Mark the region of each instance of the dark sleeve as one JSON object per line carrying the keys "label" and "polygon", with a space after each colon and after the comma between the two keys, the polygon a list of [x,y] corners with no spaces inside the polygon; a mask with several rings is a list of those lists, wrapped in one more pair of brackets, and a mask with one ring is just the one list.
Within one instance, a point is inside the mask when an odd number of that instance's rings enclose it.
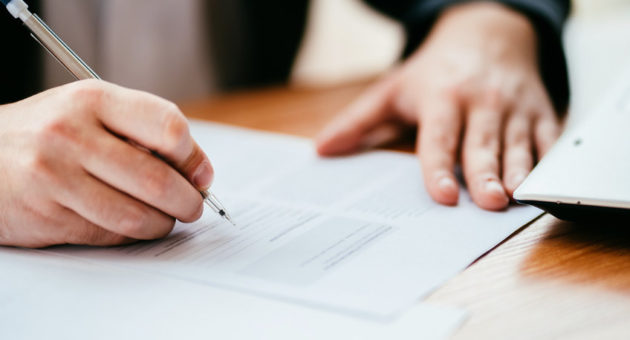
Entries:
{"label": "dark sleeve", "polygon": [[233,90],[287,83],[304,33],[309,5],[309,1],[287,0],[255,1],[251,0],[229,0],[227,1],[204,1],[208,18],[207,23],[211,60],[213,71],[212,76],[220,90]]}
{"label": "dark sleeve", "polygon": [[[0,43],[4,47],[0,54],[0,105],[20,100],[36,93],[41,90],[41,60],[42,55],[41,48],[29,35],[28,30],[21,24],[19,20],[12,17],[3,6],[0,5]],[[30,8],[37,9],[37,1],[29,1]]]}
{"label": "dark sleeve", "polygon": [[[562,45],[562,39],[563,27],[571,8],[570,0],[485,0],[499,2],[527,16],[533,24],[538,36],[538,51],[541,76],[557,112],[564,113],[568,107],[569,93],[569,87],[566,61]],[[404,26],[407,36],[407,45],[404,53],[406,57],[417,48],[427,35],[436,19],[442,11],[450,6],[467,2],[472,0],[364,0],[375,8],[401,22]]]}

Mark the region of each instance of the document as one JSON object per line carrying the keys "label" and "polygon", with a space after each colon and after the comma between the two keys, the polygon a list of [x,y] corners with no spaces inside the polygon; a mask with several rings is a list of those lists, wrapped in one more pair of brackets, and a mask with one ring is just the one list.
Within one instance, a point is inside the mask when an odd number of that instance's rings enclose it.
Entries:
{"label": "document", "polygon": [[464,321],[465,313],[454,309],[420,304],[411,308],[402,316],[391,320],[373,321],[226,290],[152,274],[86,262],[79,259],[72,259],[20,249],[0,248],[0,266],[2,273],[0,284],[0,320],[1,338],[14,340],[47,339],[188,339],[235,339],[279,340],[338,339],[342,340],[411,339],[437,340],[446,339]]}
{"label": "document", "polygon": [[214,286],[374,319],[390,318],[416,303],[498,243],[540,214],[539,210],[529,207],[513,207],[505,212],[486,212],[477,207],[463,190],[458,207],[445,207],[434,203],[424,190],[420,166],[413,155],[386,151],[374,151],[352,156],[328,159],[317,157],[309,140],[194,121],[191,127],[192,134],[211,159],[216,171],[213,191],[221,199],[236,223],[236,228],[209,211],[199,221],[189,224],[177,223],[172,233],[164,239],[120,247],[98,248],[63,246],[48,251],[111,265],[160,274]]}

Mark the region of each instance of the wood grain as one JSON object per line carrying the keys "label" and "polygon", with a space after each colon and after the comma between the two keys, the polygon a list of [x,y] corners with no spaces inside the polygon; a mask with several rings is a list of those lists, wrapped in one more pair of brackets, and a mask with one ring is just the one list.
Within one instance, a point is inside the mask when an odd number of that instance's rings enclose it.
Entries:
{"label": "wood grain", "polygon": [[460,339],[628,339],[630,335],[630,242],[630,231],[626,222],[615,225],[579,225],[560,221],[549,215],[545,215],[477,262],[432,295],[427,301],[463,307],[471,312],[471,317],[454,338]]}
{"label": "wood grain", "polygon": [[364,82],[334,88],[322,89],[292,88],[273,88],[236,93],[180,104],[182,111],[191,118],[203,119],[256,129],[296,135],[307,137],[314,137],[318,131],[352,100],[358,96],[368,85]]}
{"label": "wood grain", "polygon": [[[611,223],[574,224],[560,221],[549,215],[543,215],[465,270],[428,298],[431,303],[462,307],[470,312],[470,318],[455,335],[454,339],[630,339],[630,221]],[[338,112],[366,88],[366,82],[329,89],[300,89],[276,88],[232,94],[181,104],[181,108],[189,117],[208,120],[262,130],[312,137]],[[412,150],[414,145],[408,142],[396,148]]]}

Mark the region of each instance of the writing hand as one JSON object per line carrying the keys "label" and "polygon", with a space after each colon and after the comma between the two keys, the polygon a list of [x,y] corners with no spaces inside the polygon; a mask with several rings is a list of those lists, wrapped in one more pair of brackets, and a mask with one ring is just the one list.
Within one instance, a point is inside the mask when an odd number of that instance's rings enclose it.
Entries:
{"label": "writing hand", "polygon": [[[114,245],[133,241],[163,237],[170,232],[176,219],[187,222],[198,219],[203,212],[202,199],[197,188],[208,188],[214,172],[208,159],[190,136],[186,119],[175,105],[158,97],[142,92],[127,89],[100,81],[88,80],[73,83],[50,90],[16,103],[0,106],[0,181],[3,191],[0,195],[0,245],[39,247],[59,244]],[[148,149],[158,153],[158,158]]]}

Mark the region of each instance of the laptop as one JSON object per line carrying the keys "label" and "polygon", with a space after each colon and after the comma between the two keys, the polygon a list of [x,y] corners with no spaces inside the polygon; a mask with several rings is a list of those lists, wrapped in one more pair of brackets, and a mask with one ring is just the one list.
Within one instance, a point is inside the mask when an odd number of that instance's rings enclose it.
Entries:
{"label": "laptop", "polygon": [[514,193],[514,197],[517,202],[536,206],[561,219],[578,221],[615,218],[626,218],[630,220],[630,68],[621,78],[619,84],[611,90],[597,108],[573,127],[567,130]]}

